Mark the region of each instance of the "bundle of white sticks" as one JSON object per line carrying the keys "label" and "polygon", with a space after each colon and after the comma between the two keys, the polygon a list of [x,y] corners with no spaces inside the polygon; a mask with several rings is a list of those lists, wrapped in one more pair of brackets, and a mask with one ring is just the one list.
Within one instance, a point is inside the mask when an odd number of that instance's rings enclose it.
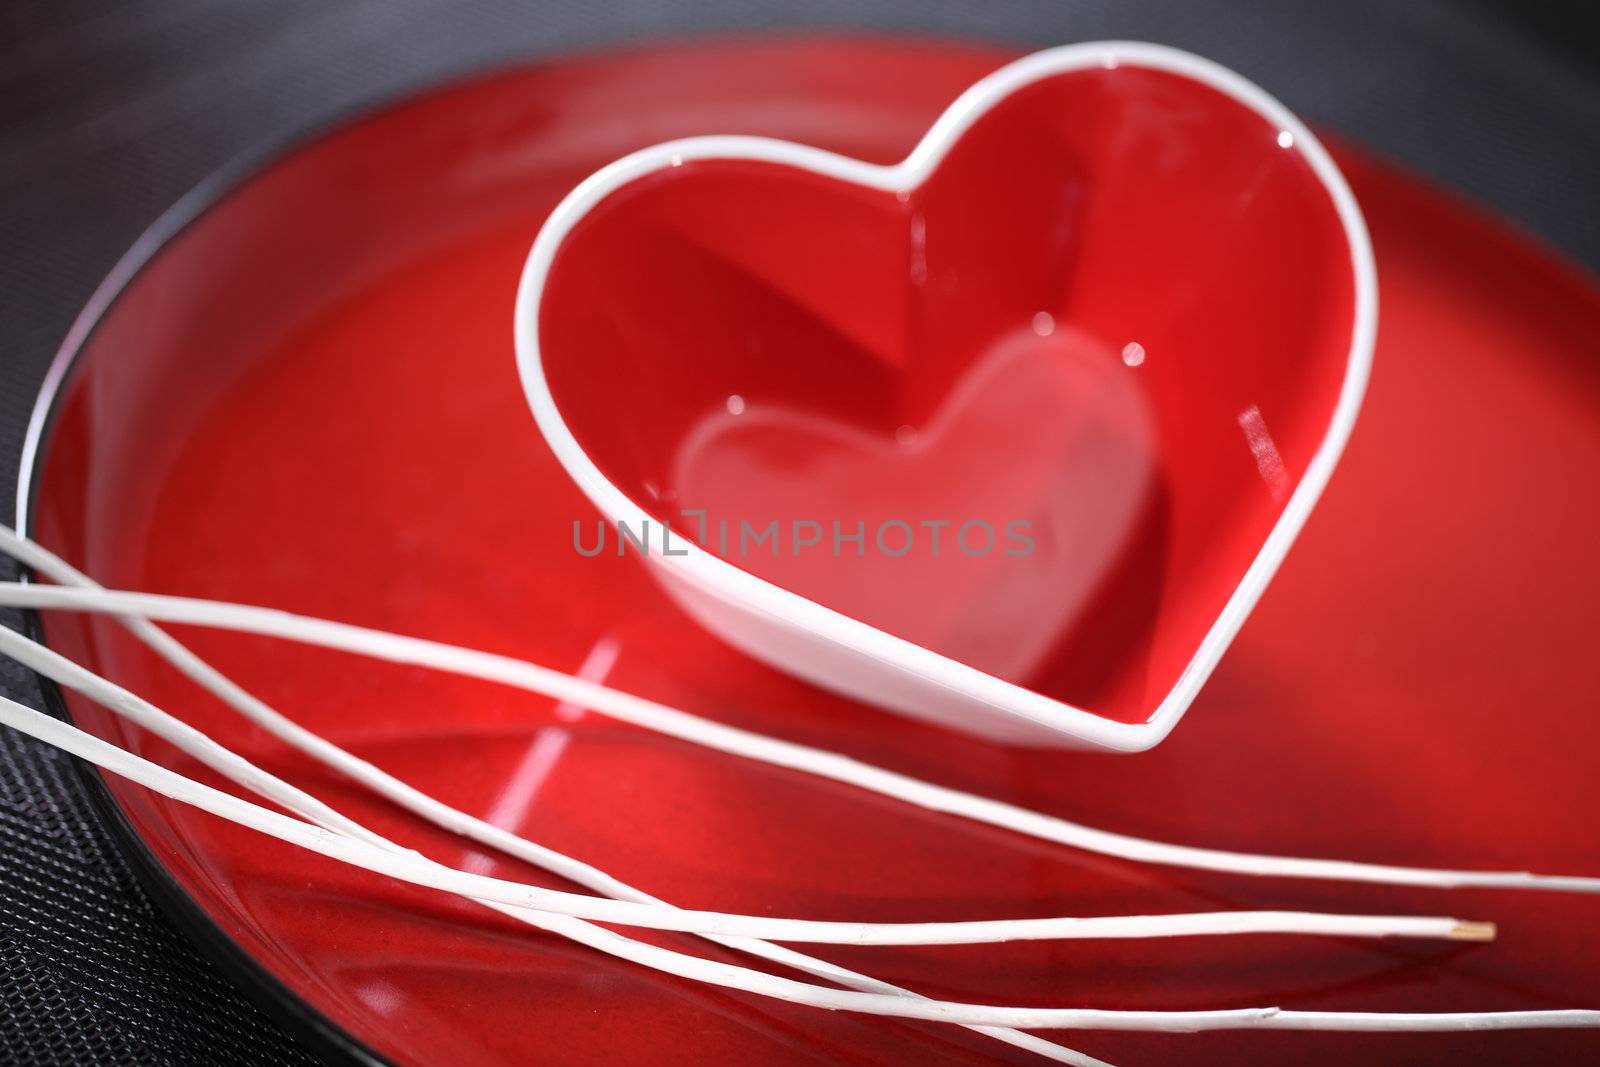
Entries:
{"label": "bundle of white sticks", "polygon": [[[959,1025],[1058,1062],[1091,1065],[1103,1062],[1023,1031],[1033,1029],[1198,1031],[1220,1029],[1411,1031],[1600,1027],[1600,1011],[1579,1009],[1532,1011],[1409,1013],[1295,1011],[1271,1007],[1190,1011],[1135,1011],[983,1005],[932,999],[770,942],[775,941],[862,945],[956,944],[1018,940],[1279,934],[1491,940],[1493,924],[1442,917],[1247,911],[975,921],[886,923],[818,921],[679,909],[578,860],[447,805],[297,724],[237,685],[154,624],[158,621],[253,633],[468,676],[530,691],[719,752],[808,773],[912,804],[1066,846],[1142,862],[1252,875],[1448,888],[1474,886],[1597,893],[1600,878],[1408,867],[1249,854],[1162,843],[1109,832],[905,776],[834,753],[734,728],[564,673],[513,658],[260,607],[104,589],[46,549],[0,525],[0,550],[57,584],[0,582],[0,606],[107,613],[194,682],[273,735],[442,829],[547,870],[600,895],[590,896],[479,875],[438,863],[384,838],[118,685],[14,631],[0,627],[0,652],[153,733],[288,815],[194,781],[31,708],[0,697],[0,722],[173,799],[328,857],[401,880],[459,895],[532,926],[664,973],[799,1004]],[[715,961],[631,939],[595,922],[688,933],[830,983],[823,985]]]}

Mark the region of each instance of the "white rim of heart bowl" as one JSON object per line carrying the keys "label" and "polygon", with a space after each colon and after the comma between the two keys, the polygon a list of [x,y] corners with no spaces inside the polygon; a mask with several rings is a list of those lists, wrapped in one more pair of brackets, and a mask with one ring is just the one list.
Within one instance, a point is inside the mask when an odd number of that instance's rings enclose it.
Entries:
{"label": "white rim of heart bowl", "polygon": [[909,155],[899,163],[880,166],[805,145],[765,137],[716,135],[675,140],[644,148],[606,166],[584,180],[554,209],[538,233],[524,267],[515,306],[514,333],[519,374],[536,423],[559,462],[610,523],[657,522],[604,475],[577,442],[557,408],[542,366],[538,327],[544,286],[556,253],[575,225],[601,201],[630,182],[692,160],[747,160],[782,164],[890,193],[917,187],[934,172],[946,153],[975,122],[1011,93],[1048,77],[1088,69],[1133,65],[1183,76],[1223,93],[1287,134],[1328,193],[1344,229],[1354,283],[1355,318],[1344,381],[1328,430],[1271,532],[1177,681],[1145,723],[1118,722],[982,671],[843,614],[746,571],[689,541],[650,561],[679,572],[695,586],[740,607],[812,633],[893,668],[919,675],[992,711],[1024,720],[1060,736],[1060,741],[1125,752],[1146,751],[1169,733],[1202,687],[1279,566],[1331,476],[1355,422],[1369,375],[1377,318],[1376,275],[1368,232],[1354,196],[1323,145],[1299,119],[1262,89],[1225,67],[1187,52],[1149,43],[1113,41],[1067,45],[1024,56],[976,82],[940,115]]}

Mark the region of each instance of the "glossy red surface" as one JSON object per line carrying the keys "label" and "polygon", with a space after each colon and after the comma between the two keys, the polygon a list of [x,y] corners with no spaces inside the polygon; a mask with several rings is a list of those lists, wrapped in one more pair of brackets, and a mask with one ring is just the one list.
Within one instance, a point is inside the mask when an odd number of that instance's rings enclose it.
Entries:
{"label": "glossy red surface", "polygon": [[[1594,636],[1600,629],[1597,480],[1600,475],[1600,297],[1590,280],[1443,195],[1349,150],[1339,152],[1377,240],[1383,310],[1373,386],[1345,460],[1283,569],[1183,724],[1157,751],[1136,756],[1042,753],[991,746],[832,698],[729,651],[683,620],[632,559],[574,560],[570,520],[591,514],[534,433],[513,365],[509,323],[516,273],[543,212],[595,165],[647,142],[718,129],[773,134],[880,161],[898,158],[963,87],[1008,57],[973,47],[828,40],[665,47],[508,72],[415,98],[302,147],[227,197],[159,253],[103,318],[61,400],[37,491],[38,536],[111,585],[268,604],[523,655],[727,720],[1119,830],[1212,846],[1411,863],[1598,873]],[[1278,1004],[1311,1009],[1495,1009],[1594,1006],[1600,998],[1600,908],[1592,897],[1342,887],[1158,870],[1067,852],[648,735],[518,692],[236,635],[183,630],[193,646],[278,707],[407,780],[686,905],[825,918],[962,918],[1261,906],[1447,913],[1501,921],[1499,943],[1455,946],[1264,938],[880,950],[820,949],[825,956],[929,993],[994,1002],[1168,1008]],[[224,931],[307,1002],[374,1049],[403,1063],[973,1063],[1022,1057],[965,1031],[888,1023],[705,990],[536,935],[475,907],[335,865],[112,781],[114,794],[156,856]],[[1060,1035],[1118,1064],[1577,1063],[1600,1057],[1593,1033],[1465,1035]],[[107,622],[50,615],[49,640],[390,835],[473,870],[545,879],[467,848],[360,794],[199,695]],[[207,781],[187,759],[75,701],[80,723]]]}
{"label": "glossy red surface", "polygon": [[629,182],[593,206],[563,242],[549,272],[539,326],[542,362],[557,408],[597,468],[632,501],[745,570],[879,628],[1091,712],[1144,723],[1176,684],[1254,559],[1331,422],[1349,362],[1355,314],[1351,252],[1330,194],[1290,139],[1247,106],[1193,79],[1127,64],[1056,74],[1007,96],[958,138],[927,180],[906,189],[872,189],[784,164],[730,159],[694,159]]}

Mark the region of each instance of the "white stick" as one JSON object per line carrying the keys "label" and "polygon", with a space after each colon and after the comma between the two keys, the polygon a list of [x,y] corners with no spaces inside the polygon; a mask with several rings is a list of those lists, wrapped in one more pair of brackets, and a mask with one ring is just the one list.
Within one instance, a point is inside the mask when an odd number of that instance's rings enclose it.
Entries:
{"label": "white stick", "polygon": [[[1577,1010],[1452,1013],[1345,1013],[1285,1011],[1276,1007],[1173,1012],[992,1006],[822,988],[769,974],[689,956],[639,942],[567,917],[547,916],[539,922],[546,928],[613,955],[693,980],[828,1008],[959,1024],[1039,1029],[1060,1028],[1190,1032],[1220,1029],[1329,1029],[1375,1031],[1445,1031],[1501,1029],[1600,1027],[1600,1011]],[[328,857],[417,884],[521,908],[536,907],[533,887],[453,870],[412,855],[396,853],[269,810],[194,781],[8,699],[0,697],[0,722],[171,798]]]}
{"label": "white stick", "polygon": [[[666,903],[588,864],[541,846],[440,802],[295,723],[252,695],[148,620],[121,615],[120,623],[193,681],[275,736],[403,807],[440,826],[549,871],[606,896],[645,903]],[[779,945],[748,938],[711,936],[707,940],[856,990],[915,997],[921,994]],[[971,1026],[972,1031],[1047,1059],[1080,1067],[1113,1067],[1103,1061],[1054,1042],[1010,1028]],[[0,526],[0,538],[34,569],[64,584],[97,587],[95,582],[47,550]],[[509,911],[524,923],[540,913]]]}
{"label": "white stick", "polygon": [[[0,646],[6,654],[150,730],[226,777],[326,828],[395,852],[410,852],[355,822],[317,799],[252,764],[204,734],[83,667],[1,626]],[[711,936],[707,940],[864,991],[915,997],[919,994],[777,945],[749,938]],[[517,838],[539,865],[580,882],[630,893],[628,898],[655,904],[664,903],[576,860]],[[1112,1067],[1103,1061],[1020,1031],[1000,1027],[972,1026],[973,1031],[1052,1060],[1081,1067]],[[561,935],[563,930],[551,927],[548,913],[481,901],[485,906],[523,922]]]}
{"label": "white stick", "polygon": [[254,633],[492,681],[586,707],[621,721],[719,751],[845,783],[930,810],[952,814],[1047,841],[1135,861],[1242,874],[1448,888],[1470,886],[1600,893],[1600,878],[1511,872],[1437,869],[1251,854],[1164,843],[1108,832],[985,797],[929,783],[837,754],[724,725],[627,693],[511,657],[271,609],[189,598],[91,589],[0,583],[0,605],[110,613]]}
{"label": "white stick", "polygon": [[[193,681],[275,736],[441,827],[556,873],[604,895],[647,903],[663,903],[593,867],[515,835],[440,802],[300,726],[255,697],[149,621],[135,616],[118,616],[124,626]],[[713,942],[858,990],[913,996],[918,994],[778,945],[749,938],[711,936]],[[94,581],[48,551],[0,526],[6,546],[36,570],[64,584],[95,587]],[[1110,1067],[1093,1057],[1014,1029],[970,1026],[974,1031],[1051,1060],[1086,1067]],[[352,830],[354,822],[318,808],[312,798],[291,808],[329,828]],[[272,798],[246,775],[231,772],[226,765],[189,750],[238,783]],[[532,914],[499,908],[526,922]],[[381,844],[383,839],[373,833],[370,838]],[[1493,932],[1486,923],[1477,929]]]}
{"label": "white stick", "polygon": [[[789,941],[865,945],[963,944],[1013,940],[1127,938],[1268,933],[1341,936],[1404,936],[1483,941],[1493,937],[1492,926],[1449,918],[1353,915],[1260,911],[908,923],[833,922],[679,909],[665,904],[599,898],[528,885],[521,888],[534,895],[526,904],[548,913],[654,929]],[[130,692],[16,632],[0,626],[0,652],[120,713],[253,791],[301,813],[326,828],[372,844],[387,843],[299,789],[263,771],[204,734]]]}
{"label": "white stick", "polygon": [[[656,970],[664,970],[658,951],[584,921],[490,901],[476,900],[484,906],[535,927]],[[793,966],[844,983],[858,989],[921,1000],[921,995],[776,946],[743,938],[709,938],[714,941]],[[1079,1067],[1112,1067],[1109,1063],[1021,1031],[1002,1027],[971,1025],[969,1029],[1051,1060]],[[408,851],[348,820],[342,820],[379,847],[402,854]],[[667,952],[667,956],[681,956],[681,967],[670,972],[693,978],[692,969],[705,962],[693,956]],[[6,721],[7,712],[18,709],[29,712],[48,723],[56,721],[0,697],[0,721]],[[804,997],[787,996],[780,993],[770,995],[803,1004],[808,1002]],[[40,732],[17,723],[7,723],[43,739]]]}

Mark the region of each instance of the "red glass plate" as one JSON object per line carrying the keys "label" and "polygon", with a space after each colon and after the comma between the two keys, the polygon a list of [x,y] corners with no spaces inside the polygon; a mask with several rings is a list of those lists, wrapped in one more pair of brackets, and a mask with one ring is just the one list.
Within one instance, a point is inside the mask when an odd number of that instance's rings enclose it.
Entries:
{"label": "red glass plate", "polygon": [[[594,515],[533,431],[512,358],[511,304],[519,267],[544,214],[571,185],[604,161],[671,136],[733,131],[772,135],[883,163],[900,157],[960,90],[1010,56],[977,47],[829,39],[646,48],[495,74],[412,98],[316,138],[157,229],[73,332],[31,489],[34,533],[109,585],[267,604],[525,656],[723,719],[1122,831],[1222,847],[1420,864],[1600,872],[1589,813],[1600,805],[1592,639],[1600,629],[1597,481],[1600,476],[1600,295],[1588,278],[1448,197],[1347,148],[1337,150],[1376,239],[1383,307],[1372,388],[1345,459],[1288,560],[1182,726],[1159,750],[1136,757],[1035,752],[986,744],[835,698],[738,655],[685,621],[632,559],[576,559],[571,520]],[[278,707],[404,779],[685,905],[813,917],[892,920],[1264,907],[1445,912],[1501,921],[1501,941],[1482,946],[1266,938],[818,951],[826,957],[931,994],[996,1002],[1163,1009],[1259,1005],[1352,1010],[1456,1010],[1592,1006],[1600,989],[1600,913],[1592,897],[1342,887],[1152,869],[1066,851],[666,740],[519,692],[237,635],[182,630],[195,648]],[[354,1048],[402,1063],[972,1063],[1023,1057],[969,1032],[809,1010],[698,987],[557,942],[456,900],[339,866],[110,780],[110,794],[183,912],[216,938],[243,975]],[[458,843],[348,786],[202,696],[107,621],[50,615],[48,640],[382,831],[474,871],[556,882]],[[1595,1034],[1534,1032],[1472,1035],[1066,1034],[1063,1041],[1119,1063],[1580,1062],[1600,1055]],[[183,772],[214,780],[185,757],[74,700],[79,723]]]}

